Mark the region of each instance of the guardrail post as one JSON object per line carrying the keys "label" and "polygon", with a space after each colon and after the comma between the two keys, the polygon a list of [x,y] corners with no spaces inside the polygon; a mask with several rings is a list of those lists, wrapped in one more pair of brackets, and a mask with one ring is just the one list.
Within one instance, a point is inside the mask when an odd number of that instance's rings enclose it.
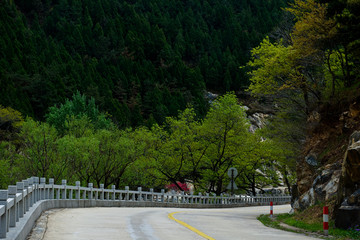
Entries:
{"label": "guardrail post", "polygon": [[129,196],[130,198],[129,193],[129,186],[125,186],[125,200],[128,201],[129,201]]}
{"label": "guardrail post", "polygon": [[9,226],[9,215],[7,206],[8,192],[7,190],[0,190],[0,205],[4,205],[5,209],[5,211],[3,215],[1,215],[0,220],[0,238],[6,238],[6,234],[8,230]]}
{"label": "guardrail post", "polygon": [[46,178],[40,178],[40,182],[38,194],[39,194],[38,196],[38,200],[43,200],[47,197],[45,196],[46,191],[45,187],[46,183]]}
{"label": "guardrail post", "polygon": [[213,197],[212,204],[217,204],[217,196],[214,192],[213,194]]}
{"label": "guardrail post", "polygon": [[154,199],[154,192],[153,188],[150,188],[150,193],[151,197],[150,201],[153,202],[154,201],[153,197]]}
{"label": "guardrail post", "polygon": [[[171,190],[170,192],[171,196],[171,202],[175,203],[174,202],[176,201],[175,196],[175,190]],[[168,202],[169,202],[169,201],[168,200]]]}
{"label": "guardrail post", "polygon": [[33,206],[31,205],[33,205],[35,200],[34,197],[35,196],[34,191],[34,187],[35,189],[34,183],[32,178],[28,178],[29,187],[28,185],[29,192],[28,190],[29,198],[29,208]]}
{"label": "guardrail post", "polygon": [[[18,203],[17,201],[16,221],[17,222],[18,222],[20,217],[24,216],[23,215],[24,202],[23,191],[23,183],[21,182],[16,182],[18,183],[14,186],[16,186],[15,198],[16,200],[16,195],[17,193],[21,193],[21,199]],[[21,189],[18,188],[20,187]]]}
{"label": "guardrail post", "polygon": [[116,186],[114,185],[112,185],[112,200],[116,200]]}
{"label": "guardrail post", "polygon": [[83,195],[82,199],[85,199],[83,200],[87,199],[87,191],[85,187],[83,190]]}
{"label": "guardrail post", "polygon": [[138,196],[137,201],[140,201],[138,202],[142,201],[142,187],[138,187]]}
{"label": "guardrail post", "polygon": [[29,209],[29,203],[30,199],[29,192],[28,186],[29,188],[29,184],[28,180],[22,180],[24,185],[24,189],[26,192],[25,202],[24,215]]}
{"label": "guardrail post", "polygon": [[88,194],[88,198],[90,201],[93,197],[93,183],[88,183],[88,188],[90,188],[90,190]]}
{"label": "guardrail post", "polygon": [[209,193],[206,193],[206,197],[205,204],[209,204]]}
{"label": "guardrail post", "polygon": [[67,180],[63,179],[62,182],[62,194],[61,195],[62,199],[67,199],[67,190],[66,186],[67,184]]}
{"label": "guardrail post", "polygon": [[10,227],[15,227],[18,220],[18,212],[17,214],[18,208],[18,204],[16,200],[17,187],[13,185],[9,185],[8,188],[8,198],[13,198],[14,200],[14,205],[10,210]]}
{"label": "guardrail post", "polygon": [[34,204],[38,201],[40,200],[40,194],[39,190],[40,192],[39,185],[39,177],[32,177],[33,185],[33,204]]}
{"label": "guardrail post", "polygon": [[53,187],[56,189],[56,199],[59,200],[60,199],[61,191],[61,186],[57,185]]}
{"label": "guardrail post", "polygon": [[25,210],[25,200],[26,202],[24,195],[24,183],[22,182],[17,182],[16,187],[17,185],[17,193],[21,193],[22,200],[19,203],[19,210],[18,214],[19,218],[22,218],[24,216]]}
{"label": "guardrail post", "polygon": [[99,189],[97,188],[93,188],[94,194],[93,198],[96,200],[98,200],[98,195]]}
{"label": "guardrail post", "polygon": [[132,196],[132,201],[135,201],[135,195],[137,194],[133,193]]}
{"label": "guardrail post", "polygon": [[104,184],[100,184],[101,194],[100,199],[103,200],[104,200]]}
{"label": "guardrail post", "polygon": [[106,199],[109,200],[110,200],[110,192],[108,191],[106,191]]}
{"label": "guardrail post", "polygon": [[165,195],[164,197],[165,193],[165,190],[163,189],[161,189],[161,200],[162,204],[164,201]]}
{"label": "guardrail post", "polygon": [[80,181],[76,181],[75,183],[76,187],[75,194],[75,198],[78,200],[80,200]]}
{"label": "guardrail post", "polygon": [[54,180],[53,178],[49,178],[49,186],[50,184],[49,193],[49,199],[54,199],[54,193],[55,195],[54,190],[55,192],[54,187]]}
{"label": "guardrail post", "polygon": [[181,193],[181,202],[184,203],[185,203],[185,193],[183,190]]}
{"label": "guardrail post", "polygon": [[69,195],[68,199],[72,200],[73,198],[73,189],[72,187],[69,191]]}

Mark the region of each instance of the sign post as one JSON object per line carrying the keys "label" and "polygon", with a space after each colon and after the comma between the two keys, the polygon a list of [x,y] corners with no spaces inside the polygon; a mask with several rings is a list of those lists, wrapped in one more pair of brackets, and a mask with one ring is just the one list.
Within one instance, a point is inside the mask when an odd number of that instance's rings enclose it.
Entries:
{"label": "sign post", "polygon": [[231,180],[228,186],[227,185],[227,189],[230,189],[231,191],[231,195],[235,194],[234,193],[234,189],[238,189],[234,181],[235,178],[238,174],[238,172],[236,168],[232,167],[228,169],[228,176],[229,176]]}

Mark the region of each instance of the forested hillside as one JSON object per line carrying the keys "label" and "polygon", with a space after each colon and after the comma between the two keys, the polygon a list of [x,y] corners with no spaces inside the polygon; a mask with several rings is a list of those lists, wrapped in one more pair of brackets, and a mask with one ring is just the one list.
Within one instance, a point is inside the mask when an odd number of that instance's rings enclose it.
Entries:
{"label": "forested hillside", "polygon": [[248,61],[250,52],[277,23],[281,17],[281,7],[285,7],[285,0],[249,0],[245,1],[231,0],[161,0],[157,1],[149,0],[134,1],[116,0],[6,0],[0,2],[0,105],[10,107],[39,120],[44,119],[49,107],[62,103],[77,91],[95,99],[101,110],[109,113],[115,123],[121,127],[134,126],[156,122],[162,123],[166,116],[175,116],[189,104],[194,106],[199,116],[204,116],[207,110],[207,102],[204,98],[205,89],[222,92],[244,88],[248,85],[248,78],[244,69],[238,69]]}

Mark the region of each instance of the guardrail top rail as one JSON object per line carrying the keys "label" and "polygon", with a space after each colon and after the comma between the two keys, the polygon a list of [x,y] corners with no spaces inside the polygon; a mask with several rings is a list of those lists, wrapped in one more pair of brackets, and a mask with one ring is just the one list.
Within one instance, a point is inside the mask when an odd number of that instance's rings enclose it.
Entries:
{"label": "guardrail top rail", "polygon": [[[174,207],[178,206],[185,207],[235,207],[245,205],[267,205],[271,202],[278,204],[285,204],[290,202],[291,196],[283,194],[279,195],[260,195],[254,196],[240,195],[230,196],[222,193],[220,196],[200,193],[196,195],[173,191],[165,192],[164,188],[160,192],[156,192],[152,189],[144,192],[140,186],[137,190],[130,190],[128,186],[123,190],[115,189],[115,184],[109,189],[104,188],[104,184],[100,184],[99,188],[94,188],[93,183],[88,183],[87,187],[81,186],[79,181],[75,182],[75,186],[67,185],[67,180],[62,180],[61,185],[54,184],[54,179],[50,178],[47,184],[45,178],[32,177],[17,183],[14,185],[10,185],[7,190],[0,190],[0,238],[6,238],[8,233],[11,228],[15,228],[21,219],[30,219],[27,213],[34,205],[41,206],[37,203],[47,201],[54,201],[61,202],[56,206],[67,207],[106,206],[126,206],[124,205],[111,205],[103,203],[141,203],[145,206],[170,206]],[[69,205],[65,203],[72,203],[75,199],[77,204]],[[91,204],[79,204],[82,202],[90,202]],[[22,229],[17,229],[17,231],[25,231]],[[26,239],[21,237],[15,239]],[[33,223],[26,223],[32,226]]]}

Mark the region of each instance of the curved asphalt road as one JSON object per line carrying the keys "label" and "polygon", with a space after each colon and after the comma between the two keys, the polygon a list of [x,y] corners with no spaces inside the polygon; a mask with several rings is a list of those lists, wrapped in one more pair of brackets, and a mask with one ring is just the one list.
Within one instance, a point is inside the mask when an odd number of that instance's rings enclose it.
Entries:
{"label": "curved asphalt road", "polygon": [[[209,236],[209,239],[223,240],[240,239],[248,240],[255,239],[277,240],[284,239],[288,240],[315,239],[307,236],[279,230],[266,227],[255,218],[261,214],[267,214],[269,211],[269,207],[251,207],[216,209],[191,209],[169,208],[97,208],[65,209],[50,215],[47,227],[43,240],[99,240],[106,239],[139,240],[147,239],[156,240],[198,240],[207,239],[202,236]],[[280,213],[287,212],[291,209],[289,205],[283,205],[281,206],[274,206],[274,213]],[[172,217],[186,224],[179,223],[174,220],[169,218],[169,214],[174,213]],[[196,230],[191,230],[183,225],[189,225]]]}

